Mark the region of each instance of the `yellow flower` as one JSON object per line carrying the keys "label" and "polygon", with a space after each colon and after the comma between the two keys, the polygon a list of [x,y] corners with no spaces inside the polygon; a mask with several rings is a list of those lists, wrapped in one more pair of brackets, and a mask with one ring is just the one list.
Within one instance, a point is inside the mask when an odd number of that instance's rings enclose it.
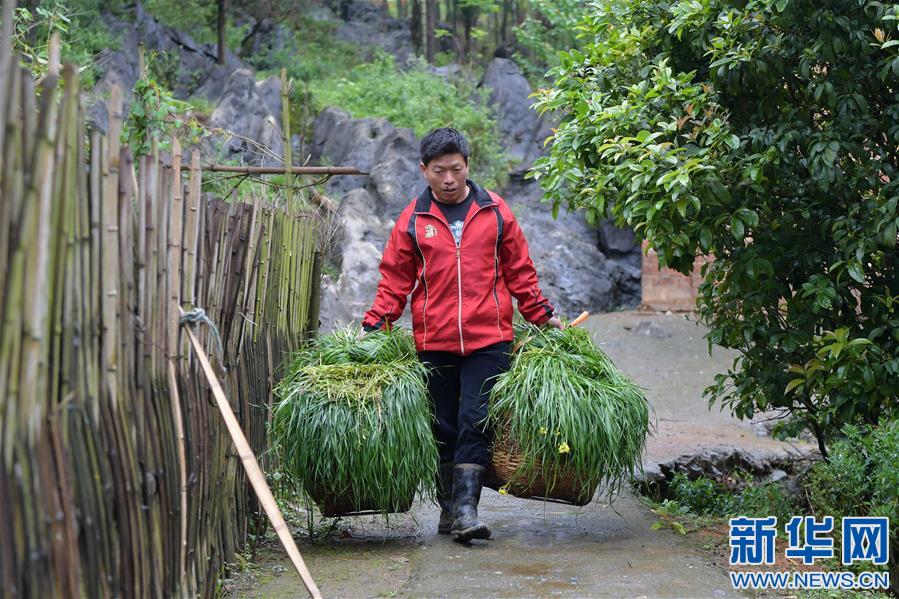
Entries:
{"label": "yellow flower", "polygon": [[570,449],[569,445],[565,442],[564,442],[559,445],[558,452],[561,454],[565,454],[570,452]]}
{"label": "yellow flower", "polygon": [[508,493],[507,486],[503,485],[505,486],[500,487],[498,491],[500,495],[507,495]]}
{"label": "yellow flower", "polygon": [[547,434],[547,430],[546,427],[540,427],[540,431],[539,429],[540,434],[545,435]]}
{"label": "yellow flower", "polygon": [[556,431],[556,436],[559,436],[560,435],[560,431]]}

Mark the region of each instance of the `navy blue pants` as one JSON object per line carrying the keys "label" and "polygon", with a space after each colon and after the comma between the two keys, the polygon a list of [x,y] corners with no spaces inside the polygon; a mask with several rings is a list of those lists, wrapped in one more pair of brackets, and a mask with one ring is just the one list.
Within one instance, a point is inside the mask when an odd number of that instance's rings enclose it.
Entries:
{"label": "navy blue pants", "polygon": [[475,351],[466,356],[446,352],[434,351],[419,352],[419,358],[429,369],[427,384],[435,416],[433,428],[438,447],[441,463],[467,463],[488,466],[490,462],[489,446],[492,440],[491,431],[486,430],[484,421],[487,415],[488,399],[497,376],[509,369],[511,342],[501,342]]}

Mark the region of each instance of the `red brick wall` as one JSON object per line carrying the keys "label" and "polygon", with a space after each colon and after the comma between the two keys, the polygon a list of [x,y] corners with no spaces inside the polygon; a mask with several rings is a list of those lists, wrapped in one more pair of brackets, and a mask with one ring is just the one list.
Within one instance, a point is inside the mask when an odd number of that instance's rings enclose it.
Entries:
{"label": "red brick wall", "polygon": [[691,276],[685,276],[668,268],[664,268],[660,272],[656,252],[652,250],[646,251],[647,242],[643,241],[642,277],[642,307],[653,310],[664,311],[691,311],[695,309],[695,301],[698,287],[702,281],[700,270],[702,265],[709,259],[701,255],[696,258]]}

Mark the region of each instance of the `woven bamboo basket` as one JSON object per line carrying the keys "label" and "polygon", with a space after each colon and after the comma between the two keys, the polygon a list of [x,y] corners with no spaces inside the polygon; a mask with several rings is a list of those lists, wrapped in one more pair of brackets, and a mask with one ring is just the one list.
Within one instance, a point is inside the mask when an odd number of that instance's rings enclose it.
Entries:
{"label": "woven bamboo basket", "polygon": [[[332,517],[357,516],[379,514],[383,511],[377,508],[374,501],[364,497],[358,500],[347,492],[337,493],[322,487],[314,487],[309,490],[309,495],[318,507],[324,517]],[[406,498],[400,503],[389,508],[389,513],[404,513],[410,511],[414,498],[414,494]]]}
{"label": "woven bamboo basket", "polygon": [[587,480],[568,470],[555,471],[553,477],[548,481],[542,474],[542,463],[538,460],[534,465],[535,476],[524,476],[518,473],[520,467],[524,465],[524,459],[518,447],[509,437],[505,431],[497,431],[492,453],[491,470],[488,474],[487,486],[496,490],[504,486],[507,493],[520,498],[558,502],[578,506],[584,506],[590,503],[599,484],[600,476]]}

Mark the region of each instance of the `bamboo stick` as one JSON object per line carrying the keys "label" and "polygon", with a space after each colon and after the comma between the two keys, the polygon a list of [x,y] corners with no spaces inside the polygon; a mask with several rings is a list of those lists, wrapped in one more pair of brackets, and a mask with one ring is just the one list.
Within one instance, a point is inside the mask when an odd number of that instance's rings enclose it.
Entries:
{"label": "bamboo stick", "polygon": [[310,595],[314,598],[321,599],[321,594],[306,565],[292,537],[256,459],[229,404],[222,387],[202,347],[192,329],[188,327],[186,331],[202,369],[208,381],[220,412],[252,485],[277,534]]}
{"label": "bamboo stick", "polygon": [[138,172],[134,199],[135,225],[133,255],[134,255],[135,281],[137,287],[135,325],[136,330],[135,381],[138,393],[150,393],[150,384],[145,357],[146,353],[146,340],[143,334],[147,317],[147,219],[148,215],[147,204],[149,158],[144,155],[138,157]]}
{"label": "bamboo stick", "polygon": [[122,108],[121,91],[117,85],[113,85],[107,105],[108,109],[110,133],[105,151],[106,156],[101,165],[102,175],[101,241],[102,247],[101,303],[102,309],[102,338],[105,391],[113,406],[117,406],[118,390],[117,380],[118,362],[118,293],[119,251],[117,234],[118,230],[117,182],[118,172],[118,139],[121,129],[121,112]]}
{"label": "bamboo stick", "polygon": [[44,411],[42,398],[46,398],[46,360],[44,346],[46,340],[44,332],[48,309],[48,294],[41,291],[46,282],[49,263],[53,178],[57,129],[57,76],[49,73],[42,85],[42,106],[38,131],[35,137],[34,157],[31,162],[36,168],[25,198],[25,231],[33,235],[30,239],[31,248],[25,257],[24,316],[23,320],[22,361],[20,376],[21,388],[29,396],[38,400],[31,403],[29,411],[21,414],[20,425],[32,442],[36,439]]}
{"label": "bamboo stick", "polygon": [[183,214],[183,204],[181,178],[181,147],[177,137],[172,137],[172,177],[170,197],[169,241],[167,250],[169,255],[168,268],[168,284],[169,304],[167,346],[170,358],[177,356],[179,335],[179,314],[181,285],[180,274],[182,262]]}
{"label": "bamboo stick", "polygon": [[185,237],[183,261],[182,297],[183,302],[191,306],[196,305],[195,288],[195,275],[197,268],[197,246],[199,238],[199,216],[200,204],[201,172],[199,166],[199,151],[194,149],[191,153],[190,177],[185,222]]}
{"label": "bamboo stick", "polygon": [[[20,98],[21,78],[19,70],[11,68],[6,78],[10,80],[7,87],[1,88],[9,90],[9,94],[1,94],[0,103],[6,103],[4,112],[0,112],[0,173],[3,177],[0,181],[0,193],[3,199],[0,203],[0,231],[12,233],[12,227],[18,223],[19,206],[22,200],[24,185],[24,167],[22,163],[21,132],[22,119],[20,118],[21,106]],[[8,265],[10,257],[8,244],[0,244],[0,264]],[[0,270],[0,289],[6,289],[5,277],[7,273],[5,268]],[[4,307],[5,298],[0,294],[0,315]],[[3,140],[3,136],[9,129],[7,137]],[[4,385],[0,380],[0,391]]]}
{"label": "bamboo stick", "polygon": [[25,172],[34,172],[33,155],[35,139],[33,133],[36,129],[36,124],[35,120],[38,115],[36,105],[35,80],[23,69],[19,69],[21,84],[19,88],[21,92],[21,107],[20,116],[22,120],[22,130],[28,132],[32,132],[32,135],[24,135],[21,140],[23,144],[21,148]]}
{"label": "bamboo stick", "polygon": [[284,157],[283,161],[285,168],[286,185],[285,192],[288,207],[293,205],[293,190],[291,182],[292,152],[290,130],[289,93],[289,81],[287,77],[287,69],[282,67],[280,74],[280,93],[282,109],[282,130],[284,149]]}
{"label": "bamboo stick", "polygon": [[101,308],[102,284],[100,240],[101,236],[100,227],[101,196],[101,170],[103,138],[98,131],[92,131],[91,144],[88,211],[87,238],[89,245],[87,271],[90,275],[90,287],[87,294],[87,310],[89,315],[90,341],[92,359],[89,365],[98,367],[89,379],[91,386],[91,407],[94,421],[100,421],[100,393],[103,385],[101,350],[102,323]]}
{"label": "bamboo stick", "polygon": [[[0,270],[4,293],[0,295],[0,304],[3,308],[3,326],[0,332],[0,414],[2,421],[0,428],[0,452],[7,467],[11,466],[13,441],[18,424],[16,397],[19,352],[18,347],[21,341],[21,314],[24,250],[2,242],[0,252],[7,267]],[[22,223],[19,217],[25,184],[24,149],[23,136],[34,135],[31,131],[21,131],[25,120],[20,117],[23,107],[20,93],[24,76],[20,69],[12,69],[12,92],[8,109],[10,121],[6,145],[0,150],[10,155],[4,162],[4,177],[1,183],[4,198],[0,205],[0,233],[21,230]],[[0,127],[7,127],[6,123],[0,122]]]}
{"label": "bamboo stick", "polygon": [[[5,90],[15,89],[11,83],[11,79],[15,78],[15,71],[12,61],[12,44],[13,18],[15,3],[11,0],[3,0],[2,11],[2,23],[0,23],[0,89]],[[0,173],[5,173],[4,169],[5,153],[5,128],[8,121],[7,108],[7,94],[3,92],[0,96]]]}
{"label": "bamboo stick", "polygon": [[172,140],[173,161],[172,166],[172,192],[169,251],[169,286],[170,304],[168,317],[170,324],[168,340],[169,361],[168,365],[169,381],[169,392],[178,451],[179,491],[179,515],[180,555],[178,561],[178,586],[183,587],[185,572],[187,517],[187,479],[185,449],[185,442],[177,380],[175,374],[178,352],[180,328],[179,324],[182,282],[180,278],[182,266],[183,208],[181,177],[181,148],[178,140],[175,136]]}

